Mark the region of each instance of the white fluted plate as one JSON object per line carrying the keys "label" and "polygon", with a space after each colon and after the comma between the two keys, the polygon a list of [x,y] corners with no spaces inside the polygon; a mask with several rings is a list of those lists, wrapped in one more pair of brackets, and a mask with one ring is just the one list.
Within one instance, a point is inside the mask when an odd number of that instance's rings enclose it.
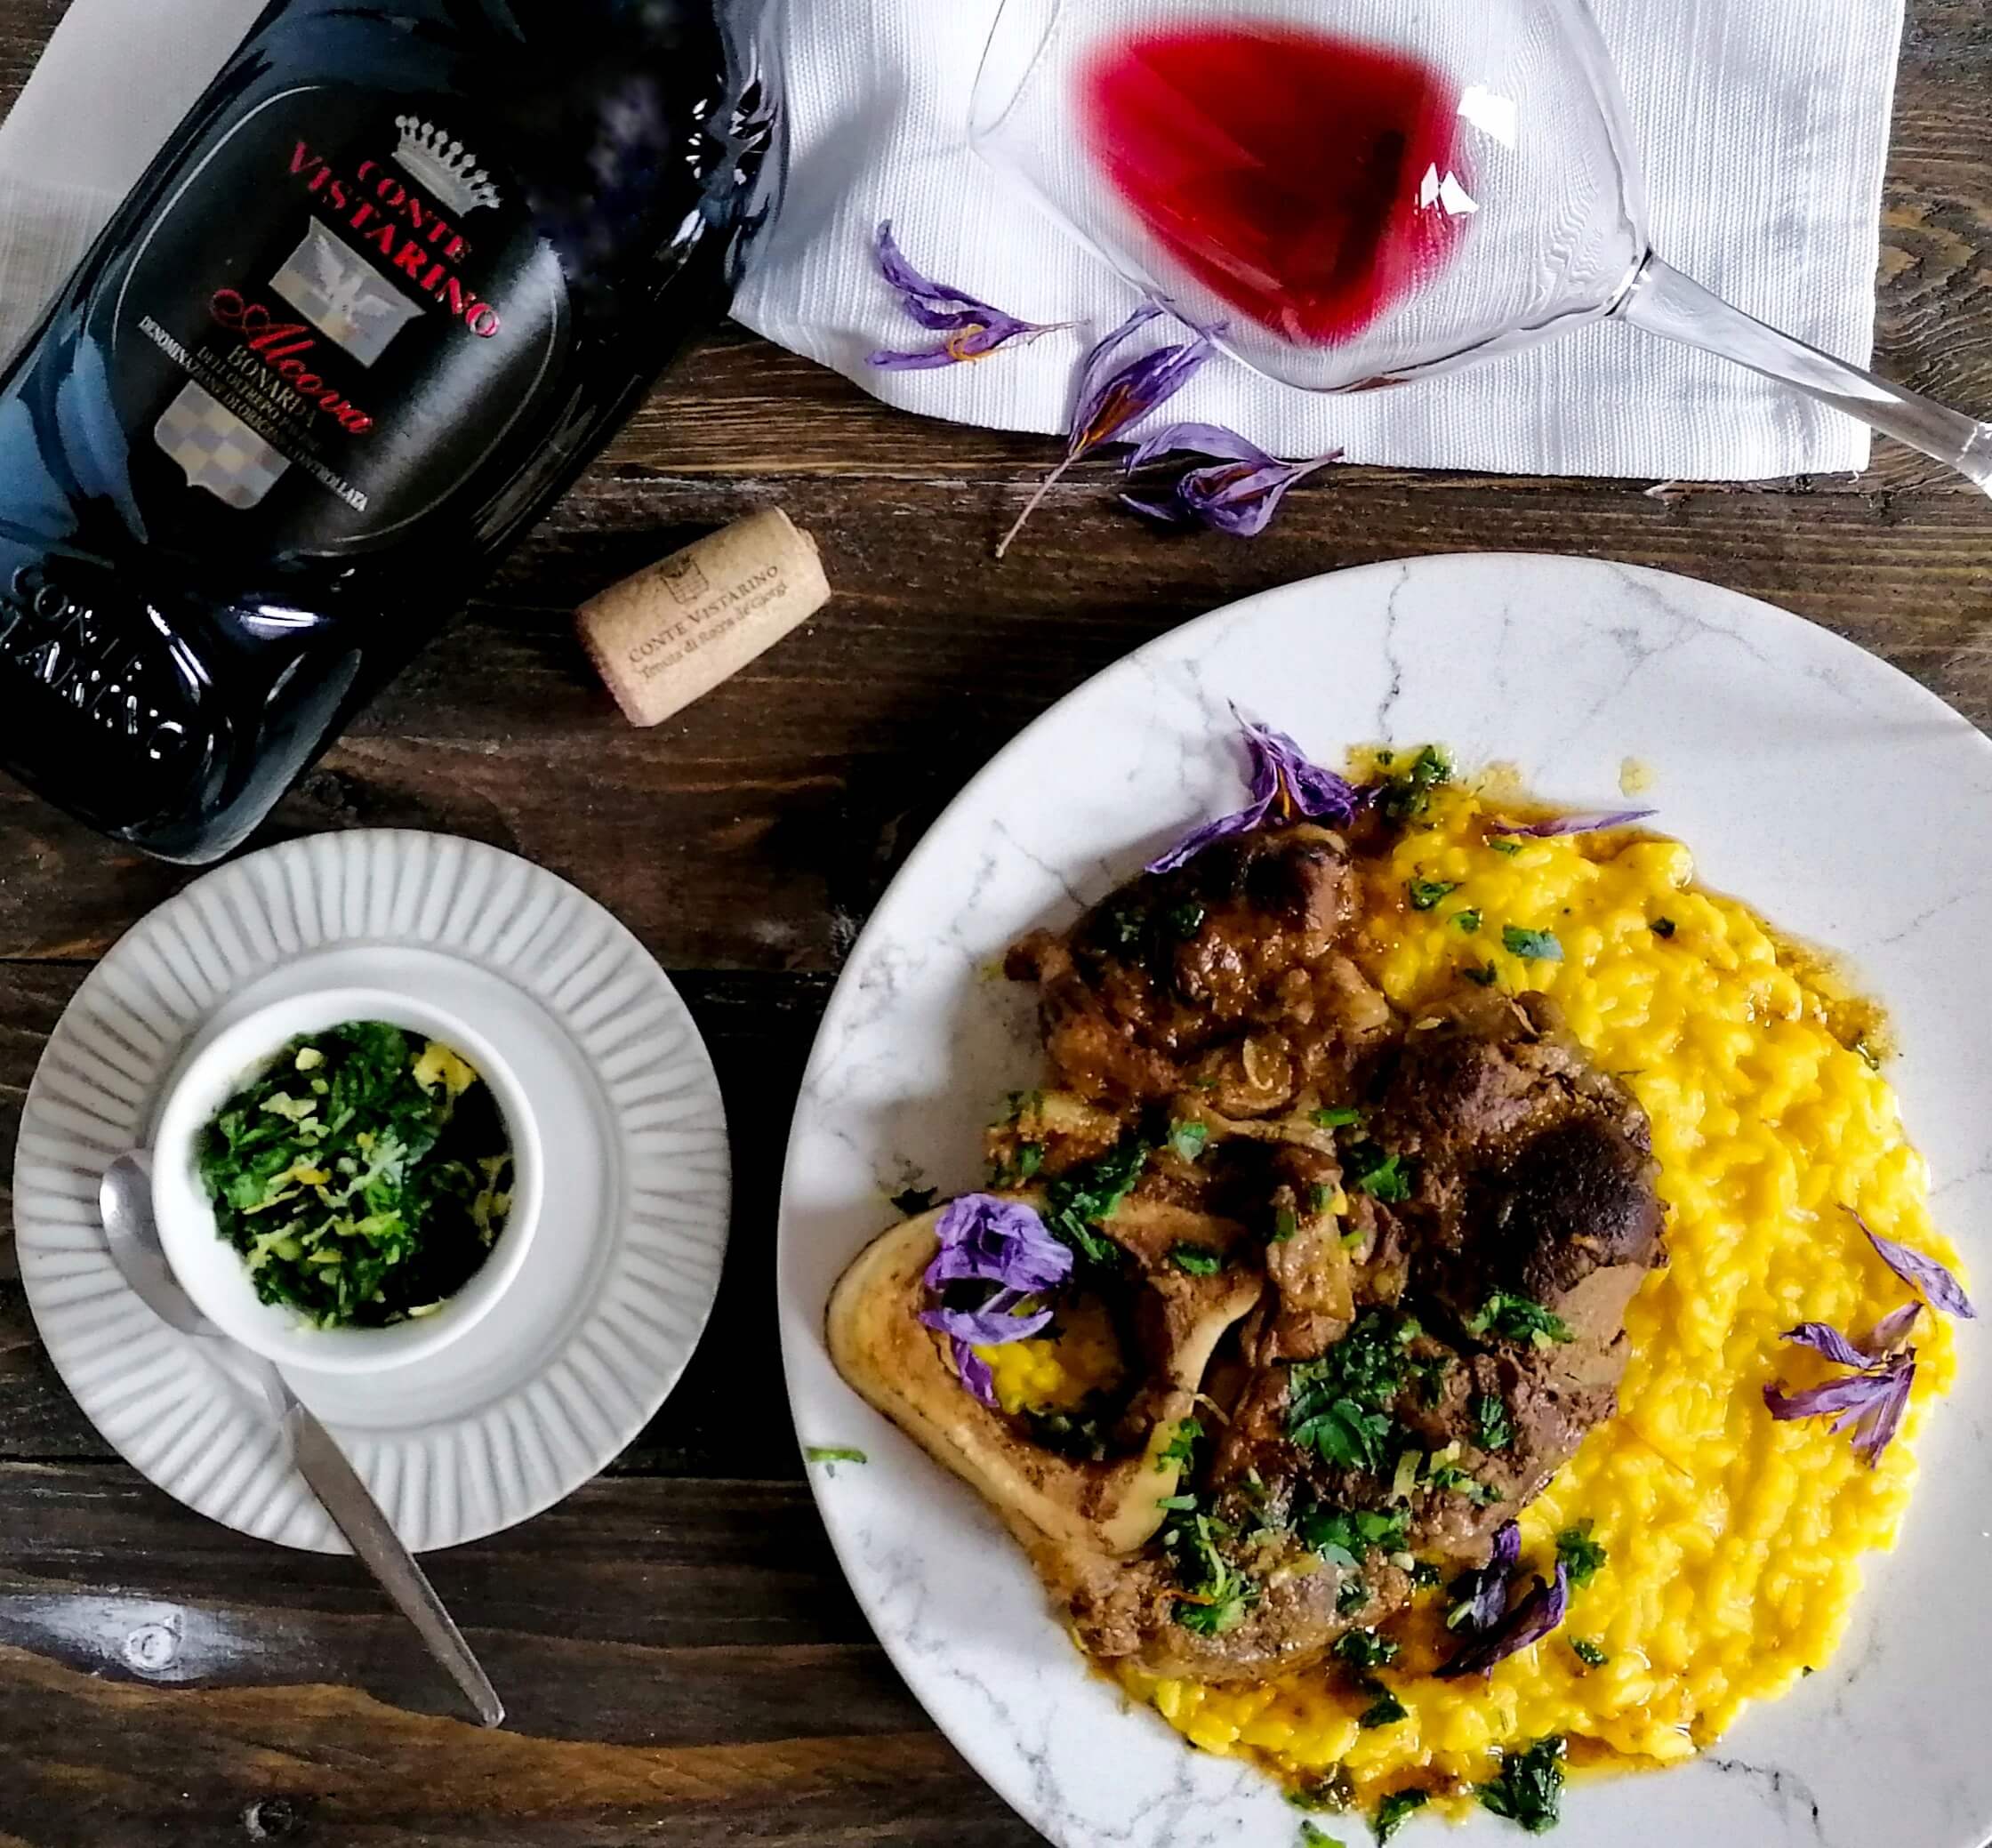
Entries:
{"label": "white fluted plate", "polygon": [[50,1039],[26,1103],[13,1182],[16,1239],[24,1285],[44,1345],[67,1386],[107,1441],[169,1495],[238,1531],[302,1549],[349,1550],[279,1444],[277,1429],[215,1344],[181,1336],[157,1321],[113,1267],[96,1215],[98,1179],[116,1153],[147,1142],[172,1073],[215,1032],[276,998],[332,985],[413,988],[478,1026],[517,1073],[539,1121],[549,1169],[542,1216],[521,1273],[491,1312],[440,1352],[373,1376],[288,1370],[293,1388],[326,1424],[412,1549],[444,1547],[497,1531],[545,1508],[590,1479],[639,1434],[678,1380],[702,1332],[718,1286],[731,1204],[729,1157],[721,1099],[708,1053],[683,1002],[648,952],[608,912],[564,880],[508,853],[456,837],[379,829],[317,836],[258,852],[208,873],[137,924],[87,976]]}
{"label": "white fluted plate", "polygon": [[[1082,1664],[1020,1552],[974,1493],[930,1460],[839,1380],[823,1344],[824,1303],[844,1265],[896,1216],[886,1197],[915,1169],[947,1193],[980,1183],[980,1128],[1043,1069],[1030,992],[992,973],[1004,947],[1033,925],[1063,926],[1188,828],[1241,800],[1232,701],[1331,762],[1352,743],[1445,741],[1466,763],[1513,762],[1541,794],[1581,807],[1616,806],[1625,758],[1651,767],[1661,826],[1691,844],[1709,885],[1745,895],[1788,931],[1846,952],[1889,1008],[1902,1057],[1892,1068],[1911,1130],[1934,1170],[1936,1206],[1982,1287],[1992,1273],[1992,1100],[1983,1046],[1992,1000],[1984,921],[1992,900],[1992,746],[1964,719],[1899,671],[1826,631],[1765,604],[1676,575],[1580,559],[1482,555],[1379,565],[1282,587],[1191,623],[1103,672],[1039,720],[977,775],[911,856],[851,953],[807,1070],[785,1172],[778,1273],[783,1354],[796,1425],[806,1445],[860,1447],[870,1462],[812,1470],[821,1510],[854,1589],[899,1670],[959,1749],[1016,1810],[1062,1848],[1291,1848],[1299,1821],[1265,1776],[1245,1764],[1201,1754]],[[1870,1559],[1849,1636],[1835,1659],[1782,1699],[1748,1712],[1714,1751],[1671,1772],[1574,1783],[1554,1842],[1568,1848],[1982,1848],[1992,1817],[1992,1380],[1982,1321],[1961,1328],[1959,1379],[1920,1442],[1923,1472],[1897,1551]],[[1414,1820],[1398,1848],[1514,1848],[1520,1832],[1478,1812],[1458,1830]],[[1365,1841],[1358,1818],[1324,1817],[1329,1835]]]}

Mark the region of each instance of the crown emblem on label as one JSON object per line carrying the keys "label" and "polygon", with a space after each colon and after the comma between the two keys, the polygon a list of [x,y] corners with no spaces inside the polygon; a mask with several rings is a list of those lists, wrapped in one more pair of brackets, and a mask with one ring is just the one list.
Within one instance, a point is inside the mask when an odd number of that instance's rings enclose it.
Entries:
{"label": "crown emblem on label", "polygon": [[461,214],[482,206],[497,207],[502,196],[473,154],[444,129],[411,114],[396,117],[401,138],[394,160],[438,198]]}

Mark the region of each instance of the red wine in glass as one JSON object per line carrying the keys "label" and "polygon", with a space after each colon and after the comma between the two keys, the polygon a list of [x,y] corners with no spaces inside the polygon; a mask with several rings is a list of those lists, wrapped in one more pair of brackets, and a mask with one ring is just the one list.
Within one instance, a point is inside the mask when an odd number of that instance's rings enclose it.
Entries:
{"label": "red wine in glass", "polygon": [[1208,327],[1222,349],[1269,379],[1311,391],[1352,391],[1418,380],[1611,319],[1732,359],[1917,446],[1992,494],[1992,423],[1954,411],[1752,319],[1673,268],[1656,252],[1627,112],[1610,53],[1586,0],[1227,0],[994,1],[995,16],[969,103],[969,142],[977,153],[1135,287]]}
{"label": "red wine in glass", "polygon": [[1078,86],[1088,149],[1128,206],[1177,265],[1239,311],[1294,343],[1325,346],[1352,340],[1435,274],[1458,251],[1474,207],[1458,148],[1458,98],[1444,77],[1407,54],[1307,30],[1198,25],[1147,31],[1109,41],[1081,69]]}

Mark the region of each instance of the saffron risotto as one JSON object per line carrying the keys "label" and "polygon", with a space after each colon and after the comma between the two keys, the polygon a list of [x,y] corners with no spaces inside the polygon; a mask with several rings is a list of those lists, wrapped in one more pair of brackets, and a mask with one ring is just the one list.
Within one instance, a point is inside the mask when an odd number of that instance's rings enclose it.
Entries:
{"label": "saffron risotto", "polygon": [[[1824,1419],[1774,1423],[1762,1400],[1765,1384],[1812,1385],[1834,1370],[1779,1335],[1803,1320],[1862,1331],[1910,1297],[1842,1209],[1855,1206],[1873,1228],[1955,1263],[1927,1211],[1928,1178],[1875,1054],[1876,1022],[1823,960],[1782,940],[1744,904],[1696,888],[1688,848],[1622,832],[1493,844],[1482,835],[1490,794],[1458,783],[1435,791],[1426,821],[1367,867],[1361,960],[1394,1002],[1410,1014],[1464,972],[1504,990],[1548,992],[1594,1060],[1627,1082],[1649,1113],[1668,1215],[1668,1265],[1648,1278],[1626,1319],[1631,1351],[1616,1417],[1599,1426],[1521,1519],[1523,1570],[1548,1571],[1557,1531],[1587,1521],[1608,1557],[1554,1635],[1499,1664],[1487,1680],[1440,1681],[1429,1672],[1445,1654],[1442,1594],[1426,1593],[1392,1627],[1405,1649],[1391,1683],[1409,1717],[1366,1731],[1356,1717],[1372,1698],[1326,1667],[1249,1689],[1160,1679],[1123,1666],[1118,1678],[1201,1749],[1254,1758],[1300,1789],[1338,1772],[1361,1804],[1409,1786],[1466,1802],[1506,1750],[1562,1734],[1574,1764],[1666,1765],[1715,1740],[1748,1700],[1775,1697],[1833,1656],[1860,1587],[1862,1554],[1893,1543],[1911,1490],[1919,1428],[1954,1375],[1953,1338],[1940,1316],[1919,1317],[1916,1386],[1901,1434],[1871,1471]],[[1008,1410],[1073,1403],[1113,1362],[1096,1330],[984,1351]],[[1503,946],[1506,928],[1552,933],[1562,960],[1522,960]],[[1453,886],[1422,912],[1405,901],[1411,880]]]}

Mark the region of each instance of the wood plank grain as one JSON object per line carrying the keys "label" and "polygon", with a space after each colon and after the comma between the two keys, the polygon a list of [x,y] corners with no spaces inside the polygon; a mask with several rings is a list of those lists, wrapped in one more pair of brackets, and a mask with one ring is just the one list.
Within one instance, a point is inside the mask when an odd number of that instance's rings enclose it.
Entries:
{"label": "wood plank grain", "polygon": [[[1820,620],[1925,681],[1980,724],[1992,718],[1992,512],[1980,496],[1697,494],[1660,501],[1606,484],[1458,484],[1449,496],[1375,475],[1306,484],[1262,539],[1157,535],[1118,509],[1101,470],[1056,494],[1007,564],[989,553],[1024,486],[813,478],[715,484],[606,465],[547,522],[470,618],[423,654],[285,804],[264,837],[373,823],[438,828],[497,842],[574,880],[613,908],[669,966],[828,971],[924,826],[975,769],[1031,719],[1103,665],[1202,609],[1318,571],[1423,552],[1522,550],[1635,560],[1717,580]],[[648,732],[623,726],[592,679],[568,628],[573,604],[690,533],[774,500],[817,534],[839,597],[823,615],[675,720]],[[111,848],[6,783],[0,810],[0,957],[92,956],[186,877]]]}
{"label": "wood plank grain", "polygon": [[[354,1562],[276,1553],[183,1512],[124,1470],[0,1466],[0,1736],[8,1743],[0,1827],[36,1845],[281,1839],[339,1848],[388,1844],[858,1840],[1016,1848],[1036,1838],[967,1775],[868,1639],[800,1485],[606,1480],[513,1533],[430,1558],[431,1573],[510,1707],[506,1730],[487,1733],[458,1720],[449,1688]],[[260,1837],[242,1820],[261,1804]]]}

